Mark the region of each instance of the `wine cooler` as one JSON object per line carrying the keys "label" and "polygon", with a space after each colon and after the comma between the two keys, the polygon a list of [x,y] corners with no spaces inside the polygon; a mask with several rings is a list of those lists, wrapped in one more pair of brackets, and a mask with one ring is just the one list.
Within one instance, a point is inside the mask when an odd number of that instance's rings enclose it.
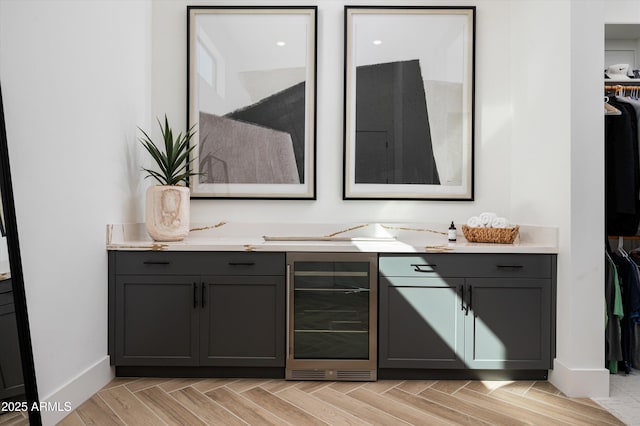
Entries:
{"label": "wine cooler", "polygon": [[377,254],[373,253],[287,253],[287,345],[286,378],[290,380],[330,380],[375,381],[377,376]]}

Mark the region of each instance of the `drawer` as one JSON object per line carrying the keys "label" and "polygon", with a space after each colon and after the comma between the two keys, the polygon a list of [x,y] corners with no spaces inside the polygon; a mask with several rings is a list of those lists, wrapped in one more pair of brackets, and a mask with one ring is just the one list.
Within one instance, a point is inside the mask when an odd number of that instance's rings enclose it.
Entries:
{"label": "drawer", "polygon": [[12,304],[10,305],[13,305],[13,292],[3,292],[5,293],[0,293],[0,306]]}
{"label": "drawer", "polygon": [[538,254],[458,254],[431,254],[399,255],[389,254],[381,255],[379,259],[379,266],[380,274],[386,276],[426,277],[431,276],[454,277],[489,277],[548,278],[552,276],[552,255]]}
{"label": "drawer", "polygon": [[12,286],[12,281],[11,279],[8,279],[0,281],[0,294],[4,293],[11,292],[13,291]]}
{"label": "drawer", "polygon": [[7,315],[11,315],[15,318],[15,308],[13,303],[9,303],[11,304],[6,304],[4,305],[0,304],[0,315],[0,319],[2,319],[1,317]]}
{"label": "drawer", "polygon": [[159,274],[174,275],[285,275],[285,253],[227,252],[115,252],[115,275],[155,275]]}

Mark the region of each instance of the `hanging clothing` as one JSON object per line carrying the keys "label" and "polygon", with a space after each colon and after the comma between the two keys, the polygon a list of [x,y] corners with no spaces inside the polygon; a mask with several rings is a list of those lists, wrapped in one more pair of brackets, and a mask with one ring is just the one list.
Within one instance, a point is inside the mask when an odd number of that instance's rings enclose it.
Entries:
{"label": "hanging clothing", "polygon": [[618,362],[623,361],[622,344],[621,338],[622,334],[621,325],[621,321],[624,316],[622,297],[616,265],[611,258],[607,254],[605,264],[605,269],[607,278],[605,291],[606,311],[606,325],[605,334],[607,367],[611,373],[618,373]]}
{"label": "hanging clothing", "polygon": [[621,115],[607,116],[605,123],[606,197],[606,231],[608,235],[616,235],[621,236],[637,234],[640,221],[640,153],[638,145],[638,119],[634,107],[627,102],[622,102],[613,96],[608,103],[621,111]]}
{"label": "hanging clothing", "polygon": [[640,263],[640,252],[631,252],[629,258],[635,267],[634,270],[637,280],[630,287],[626,296],[626,301],[628,305],[627,315],[636,323],[640,323],[640,271],[639,267]]}
{"label": "hanging clothing", "polygon": [[[629,97],[615,97],[615,101],[626,103],[632,106],[634,109],[636,120],[636,129],[638,141],[638,146],[640,147],[640,101]],[[639,159],[640,157],[640,149],[639,150]],[[640,198],[640,193],[639,196]]]}
{"label": "hanging clothing", "polygon": [[640,353],[640,339],[635,338],[636,332],[636,326],[640,324],[640,271],[634,257],[640,262],[640,255],[636,253],[632,256],[622,255],[618,253],[613,253],[611,257],[618,271],[622,297],[624,316],[620,321],[621,331],[622,365],[625,373],[629,373],[633,367],[640,370],[640,359],[638,359],[638,353]]}
{"label": "hanging clothing", "polygon": [[629,332],[630,346],[630,361],[633,368],[640,369],[640,253],[633,251],[630,257],[635,264],[639,278],[636,286],[631,288],[631,293],[629,296],[631,306],[628,312],[629,320],[628,328],[630,328]]}

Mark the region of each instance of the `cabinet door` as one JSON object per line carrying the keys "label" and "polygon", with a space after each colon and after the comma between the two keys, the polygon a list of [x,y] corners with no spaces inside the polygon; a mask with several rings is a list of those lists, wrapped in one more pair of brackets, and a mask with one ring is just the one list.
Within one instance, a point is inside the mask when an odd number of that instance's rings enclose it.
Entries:
{"label": "cabinet door", "polygon": [[[4,304],[0,304],[0,336],[2,336],[0,343],[0,399],[3,399],[19,395],[24,394],[24,384],[21,358],[20,353],[18,333],[15,311],[12,298],[10,303]],[[11,293],[4,293],[8,300]]]}
{"label": "cabinet door", "polygon": [[464,351],[464,314],[461,296],[464,286],[464,279],[449,279],[438,277],[419,278],[407,277],[384,277],[380,277],[380,310],[379,367],[387,368],[463,368],[462,358]]}
{"label": "cabinet door", "polygon": [[550,342],[551,294],[551,279],[524,279],[480,278],[467,280],[467,296],[470,309],[469,315],[465,317],[466,324],[465,361],[469,368],[488,369],[544,369],[551,368]]}
{"label": "cabinet door", "polygon": [[198,311],[195,306],[199,289],[197,285],[198,277],[180,276],[131,276],[121,275],[116,277],[116,330],[115,353],[117,365],[142,366],[183,366],[196,365],[198,361]]}
{"label": "cabinet door", "polygon": [[204,297],[201,302],[200,365],[223,366],[284,367],[285,327],[285,282],[283,276],[221,276],[204,278]]}

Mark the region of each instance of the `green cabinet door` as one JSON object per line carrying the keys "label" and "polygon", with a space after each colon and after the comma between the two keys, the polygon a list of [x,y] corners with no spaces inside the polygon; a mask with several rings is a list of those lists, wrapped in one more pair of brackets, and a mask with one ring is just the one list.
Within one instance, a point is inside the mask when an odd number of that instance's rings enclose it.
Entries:
{"label": "green cabinet door", "polygon": [[464,279],[433,277],[420,278],[410,277],[389,277],[381,276],[380,281],[379,367],[384,368],[462,368],[464,352],[464,305],[461,298],[464,287]]}
{"label": "green cabinet door", "polygon": [[201,302],[200,341],[200,365],[215,366],[284,367],[285,337],[285,281],[283,276],[209,276],[203,278],[205,292]]}
{"label": "green cabinet door", "polygon": [[115,365],[142,366],[189,366],[198,364],[198,310],[194,308],[198,301],[198,277],[151,275],[138,276],[134,275],[121,275],[116,278],[115,289]]}
{"label": "green cabinet door", "polygon": [[465,363],[469,369],[551,369],[551,281],[547,279],[501,278],[476,278],[466,280],[469,314],[465,318]]}

